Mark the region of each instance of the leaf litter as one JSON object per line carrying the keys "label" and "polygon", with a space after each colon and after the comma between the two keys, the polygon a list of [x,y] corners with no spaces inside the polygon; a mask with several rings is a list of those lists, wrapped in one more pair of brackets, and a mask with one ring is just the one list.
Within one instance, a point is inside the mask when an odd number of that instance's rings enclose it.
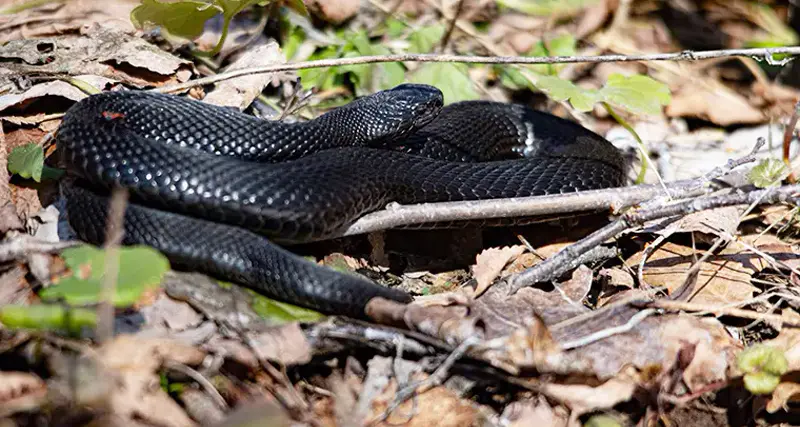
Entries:
{"label": "leaf litter", "polygon": [[[778,320],[797,321],[798,248],[796,206],[774,205],[743,214],[740,208],[720,208],[655,222],[604,244],[620,248],[620,258],[593,261],[549,282],[509,295],[506,278],[535,265],[584,236],[577,227],[523,228],[513,237],[482,231],[471,264],[429,260],[397,252],[389,240],[379,251],[359,249],[362,240],[316,250],[322,263],[402,286],[420,295],[410,306],[375,300],[368,306],[373,323],[321,319],[319,315],[277,303],[200,275],[168,272],[149,298],[135,298],[116,317],[117,338],[96,345],[49,333],[30,338],[6,325],[0,332],[0,361],[39,345],[50,367],[36,373],[0,368],[0,417],[32,415],[47,405],[66,403],[81,415],[83,408],[102,407],[119,419],[153,425],[193,425],[228,417],[332,425],[502,425],[596,425],[602,418],[637,423],[645,412],[668,418],[690,402],[712,397],[721,390],[738,392],[765,369],[744,373],[736,361],[746,347],[761,341],[786,359],[787,375],[765,379],[778,384],[750,403],[753,413],[790,414],[799,395],[797,329]],[[755,132],[780,135],[782,128],[744,127],[737,136],[726,126],[766,125],[768,113],[792,114],[797,89],[756,76],[755,84],[714,62],[534,66],[535,83],[523,74],[450,64],[387,64],[314,71],[318,92],[313,102],[296,105],[294,73],[252,75],[189,92],[204,101],[248,110],[256,98],[275,109],[292,107],[300,117],[313,117],[328,108],[323,101],[345,102],[352,87],[358,95],[406,80],[432,84],[443,88],[448,102],[479,97],[509,100],[536,87],[561,102],[551,111],[588,111],[588,125],[599,131],[616,126],[594,103],[605,99],[636,125],[651,125],[649,147],[665,159],[656,165],[662,173],[689,178],[720,165],[755,142]],[[79,1],[22,10],[0,22],[4,44],[0,49],[0,125],[4,126],[3,152],[34,143],[49,157],[45,135],[57,127],[59,113],[86,94],[70,81],[33,78],[64,71],[98,90],[160,87],[183,82],[202,73],[284,63],[286,46],[260,36],[246,46],[237,35],[221,46],[221,63],[203,62],[174,47],[191,45],[162,34],[132,32],[128,14],[138,2],[117,2],[102,11]],[[318,40],[349,40],[319,57],[377,54],[398,50],[435,52],[449,24],[445,17],[462,7],[448,52],[536,55],[672,51],[679,31],[636,7],[625,16],[605,22],[620,6],[595,1],[567,10],[543,1],[567,19],[551,21],[513,2],[500,10],[483,1],[450,2],[437,11],[425,2],[405,1],[395,10],[317,1],[311,12],[326,23],[311,22],[295,32],[307,46],[325,48]],[[787,33],[773,20],[742,6],[720,26],[737,45]],[[19,179],[10,181],[11,198],[3,203],[27,219],[53,200]],[[25,256],[2,272],[1,283],[36,290],[24,273],[35,268]],[[706,307],[708,315],[656,308],[659,298],[669,298],[689,283],[692,292],[675,300]],[[197,44],[206,50],[221,37],[214,20],[194,28],[204,36]],[[67,305],[44,312],[57,326],[84,312]],[[703,129],[690,131],[685,119],[725,128],[700,145]],[[669,159],[674,152],[699,162],[698,167],[674,166]],[[231,28],[249,38],[253,15],[240,28],[234,13]],[[441,238],[440,244],[453,260],[464,258]],[[743,321],[731,307],[765,317]],[[738,415],[738,409],[717,404],[715,409]],[[625,403],[638,405],[638,410],[617,412]],[[22,231],[21,222],[11,222],[5,229]],[[17,243],[8,231],[2,244]],[[232,12],[246,3],[229,1]],[[773,157],[778,146],[759,154]],[[45,298],[56,286],[36,293]],[[704,19],[721,19],[692,10]],[[29,203],[13,193],[28,193]],[[55,278],[58,262],[49,265]],[[516,245],[516,235],[529,240]]]}

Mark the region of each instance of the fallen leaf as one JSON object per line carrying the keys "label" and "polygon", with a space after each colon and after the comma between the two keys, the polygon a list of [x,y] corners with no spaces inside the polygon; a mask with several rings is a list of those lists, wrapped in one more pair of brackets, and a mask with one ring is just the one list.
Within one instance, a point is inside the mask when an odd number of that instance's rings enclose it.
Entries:
{"label": "fallen leaf", "polygon": [[486,249],[476,256],[476,263],[472,268],[472,272],[477,283],[473,297],[477,298],[478,296],[482,295],[485,291],[499,275],[506,265],[525,251],[525,246],[519,245],[507,247]]}
{"label": "fallen leaf", "polygon": [[146,339],[123,335],[101,346],[97,351],[97,358],[102,364],[103,377],[109,380],[110,392],[101,394],[98,398],[105,399],[112,412],[126,419],[141,419],[151,423],[171,427],[186,427],[196,425],[186,414],[182,408],[159,386],[158,372],[167,361],[193,366],[199,366],[205,358],[206,353],[196,348],[172,340],[160,339]]}
{"label": "fallen leaf", "polygon": [[534,400],[517,401],[507,405],[502,414],[502,419],[507,421],[509,427],[523,427],[527,426],[548,427],[566,427],[568,422],[568,416],[559,408],[552,407],[544,398]]}
{"label": "fallen leaf", "polygon": [[542,384],[541,390],[543,394],[567,406],[572,411],[570,417],[572,421],[584,414],[596,410],[608,409],[618,404],[632,399],[640,381],[638,376],[632,368],[610,379],[597,387],[578,384],[566,384],[548,383]]}
{"label": "fallen leaf", "polygon": [[[26,107],[34,102],[43,98],[54,97],[59,97],[71,101],[78,101],[89,96],[76,87],[64,81],[57,80],[36,85],[20,94],[9,94],[0,96],[0,112],[13,108],[15,116],[8,113],[4,114],[3,120],[14,122],[16,117],[22,115],[21,117],[30,114],[38,114],[42,110],[26,111]],[[20,123],[17,118],[16,123]],[[53,103],[52,99],[48,102]]]}
{"label": "fallen leaf", "polygon": [[361,2],[357,0],[307,0],[306,5],[310,12],[327,22],[334,24],[340,24],[356,15],[360,8]]}
{"label": "fallen leaf", "polygon": [[188,304],[184,302],[174,300],[164,295],[160,295],[152,304],[142,307],[139,311],[149,326],[164,326],[169,329],[176,331],[184,330],[199,325],[204,318],[198,313]]}
{"label": "fallen leaf", "polygon": [[664,356],[666,360],[675,360],[678,356],[680,349],[687,345],[694,345],[694,355],[689,364],[683,371],[682,378],[689,389],[693,392],[715,383],[727,380],[728,370],[742,346],[720,327],[716,320],[691,318],[687,316],[679,316],[674,320],[663,324],[660,334],[664,348]]}
{"label": "fallen leaf", "polygon": [[[215,89],[206,96],[203,101],[211,104],[236,108],[243,110],[250,105],[259,94],[272,82],[277,80],[281,74],[271,73],[260,73],[226,80],[216,84]],[[273,39],[264,43],[252,45],[243,54],[222,71],[228,72],[245,68],[263,67],[285,63],[286,60],[279,46]]]}
{"label": "fallen leaf", "polygon": [[[649,233],[655,233],[667,236],[677,232],[697,232],[715,236],[735,235],[740,222],[741,208],[734,206],[701,211],[689,214],[676,221],[670,218],[664,221],[657,221],[653,224],[649,224],[643,228],[642,232]],[[661,224],[667,224],[663,228]]]}
{"label": "fallen leaf", "polygon": [[29,411],[38,408],[46,402],[47,398],[47,388],[44,382],[38,376],[26,372],[0,371],[0,417],[6,417],[18,412]]}
{"label": "fallen leaf", "polygon": [[518,319],[525,319],[534,313],[542,318],[548,324],[556,323],[590,311],[581,302],[591,287],[593,272],[588,267],[582,266],[573,272],[571,279],[557,285],[557,289],[546,291],[538,288],[528,287],[519,290],[516,294],[509,296],[507,283],[498,283],[471,304],[473,314],[483,320],[488,338],[505,335],[516,327],[521,327]]}
{"label": "fallen leaf", "polygon": [[[712,255],[707,261],[702,263],[693,294],[688,298],[693,302],[713,305],[728,304],[749,299],[758,289],[751,284],[751,278],[754,273],[760,270],[755,263],[758,256],[750,253],[737,242],[732,242],[716,255]],[[692,248],[668,242],[654,251],[644,263],[643,278],[647,285],[654,287],[664,286],[671,292],[681,286],[686,279],[686,272],[692,266],[695,257],[701,257],[702,253],[696,254]],[[626,260],[626,265],[637,271],[643,254],[641,251]]]}
{"label": "fallen leaf", "polygon": [[707,120],[721,126],[729,126],[735,124],[744,124],[761,123],[765,121],[764,113],[750,104],[745,97],[721,84],[709,79],[704,79],[702,84],[688,83],[673,93],[672,101],[666,108],[667,117],[695,117]]}
{"label": "fallen leaf", "polygon": [[297,322],[296,322],[270,328],[266,331],[248,334],[250,343],[262,358],[288,366],[304,364],[310,361],[312,356],[311,350],[311,346],[302,330]]}
{"label": "fallen leaf", "polygon": [[110,26],[97,24],[88,27],[80,37],[70,36],[55,37],[48,39],[30,39],[12,40],[0,48],[0,59],[4,60],[4,67],[10,74],[25,75],[36,73],[58,73],[67,68],[74,75],[96,75],[138,87],[163,85],[184,82],[192,76],[193,64],[166,52],[138,37],[133,36]]}
{"label": "fallen leaf", "polygon": [[775,389],[772,394],[771,397],[767,403],[766,408],[769,413],[774,413],[783,410],[789,410],[789,403],[800,401],[800,384],[793,382],[781,382]]}
{"label": "fallen leaf", "polygon": [[[434,425],[444,427],[452,426],[453,427],[475,425],[480,425],[483,417],[476,406],[468,400],[460,398],[455,392],[443,386],[437,386],[416,395],[414,399],[407,400],[396,408],[386,420],[371,425],[383,427],[395,426],[400,423],[409,427]],[[385,389],[383,394],[373,401],[371,419],[375,419],[385,411],[397,395],[397,381],[393,379]]]}

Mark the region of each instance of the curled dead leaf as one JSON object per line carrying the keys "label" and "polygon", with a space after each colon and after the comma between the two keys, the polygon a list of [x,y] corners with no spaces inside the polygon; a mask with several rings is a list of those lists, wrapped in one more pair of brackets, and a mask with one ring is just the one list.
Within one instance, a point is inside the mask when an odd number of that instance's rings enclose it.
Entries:
{"label": "curled dead leaf", "polygon": [[46,402],[47,392],[47,388],[44,382],[38,376],[26,372],[0,371],[0,417],[5,417],[18,412],[27,411],[35,409]]}
{"label": "curled dead leaf", "polygon": [[525,251],[525,246],[519,245],[507,247],[486,249],[476,256],[476,264],[472,267],[472,271],[477,284],[474,293],[474,297],[480,296],[492,283],[500,274],[505,266],[519,256]]}

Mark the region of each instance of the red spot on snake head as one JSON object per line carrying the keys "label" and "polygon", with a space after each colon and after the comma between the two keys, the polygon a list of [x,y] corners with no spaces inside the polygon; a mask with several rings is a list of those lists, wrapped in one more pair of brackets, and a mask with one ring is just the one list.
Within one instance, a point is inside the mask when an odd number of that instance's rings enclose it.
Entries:
{"label": "red spot on snake head", "polygon": [[124,118],[126,114],[122,113],[109,111],[104,111],[101,113],[103,118],[109,121],[119,120]]}

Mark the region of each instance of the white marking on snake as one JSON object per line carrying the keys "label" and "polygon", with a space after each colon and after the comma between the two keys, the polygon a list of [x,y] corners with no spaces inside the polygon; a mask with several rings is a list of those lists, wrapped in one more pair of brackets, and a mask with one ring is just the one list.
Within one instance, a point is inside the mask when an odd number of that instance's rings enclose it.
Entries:
{"label": "white marking on snake", "polygon": [[532,123],[528,121],[524,122],[526,133],[524,155],[527,155],[535,149],[534,147],[535,139],[534,127]]}

